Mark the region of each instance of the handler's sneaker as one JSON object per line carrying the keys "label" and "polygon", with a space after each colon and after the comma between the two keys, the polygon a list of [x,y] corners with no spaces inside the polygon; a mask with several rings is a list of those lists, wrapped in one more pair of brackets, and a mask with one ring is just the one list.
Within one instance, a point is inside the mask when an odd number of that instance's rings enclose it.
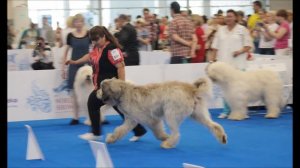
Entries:
{"label": "handler's sneaker", "polygon": [[142,136],[133,136],[133,137],[129,139],[129,141],[134,142],[138,141],[141,137]]}
{"label": "handler's sneaker", "polygon": [[223,119],[228,117],[228,114],[224,113],[221,113],[218,117],[218,118]]}
{"label": "handler's sneaker", "polygon": [[79,139],[80,138],[84,140],[91,140],[95,141],[99,140],[99,142],[102,138],[102,136],[96,136],[92,133],[87,133],[79,135]]}

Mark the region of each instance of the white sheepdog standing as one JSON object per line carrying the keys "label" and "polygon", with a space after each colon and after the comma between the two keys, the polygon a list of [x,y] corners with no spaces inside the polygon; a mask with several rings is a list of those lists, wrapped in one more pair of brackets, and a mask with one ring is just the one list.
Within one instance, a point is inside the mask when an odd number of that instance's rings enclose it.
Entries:
{"label": "white sheepdog standing", "polygon": [[[79,111],[83,111],[86,118],[86,119],[84,122],[84,124],[89,125],[91,125],[91,122],[89,117],[87,104],[88,98],[91,92],[93,91],[94,87],[93,83],[92,78],[93,71],[91,66],[87,65],[85,65],[78,69],[78,70],[75,77],[74,86],[74,91],[76,98],[77,108],[78,106]],[[102,123],[105,119],[105,117],[103,113],[104,112],[102,108],[106,108],[105,105],[101,107],[102,110],[100,114],[101,116],[101,121]]]}
{"label": "white sheepdog standing", "polygon": [[243,71],[236,69],[232,66],[226,63],[222,62],[215,62],[210,64],[206,68],[206,72],[209,78],[214,82],[220,86],[223,92],[224,97],[231,109],[230,116],[229,114],[228,119],[235,120],[242,120],[249,117],[247,116],[248,109],[248,103],[252,102],[256,102],[260,99],[265,104],[267,111],[266,118],[278,118],[280,114],[282,108],[284,107],[285,103],[283,99],[283,83],[278,74],[271,70],[267,70]]}

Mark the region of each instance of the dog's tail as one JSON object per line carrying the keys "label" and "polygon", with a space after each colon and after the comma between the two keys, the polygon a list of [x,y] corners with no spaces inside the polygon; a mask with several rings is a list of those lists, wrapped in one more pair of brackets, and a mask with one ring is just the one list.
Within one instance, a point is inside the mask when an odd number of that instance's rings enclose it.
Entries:
{"label": "dog's tail", "polygon": [[208,98],[212,97],[212,84],[209,78],[205,77],[204,78],[200,78],[196,80],[193,84],[194,86],[198,88],[198,92],[197,96],[204,97],[202,96],[206,97],[210,97]]}

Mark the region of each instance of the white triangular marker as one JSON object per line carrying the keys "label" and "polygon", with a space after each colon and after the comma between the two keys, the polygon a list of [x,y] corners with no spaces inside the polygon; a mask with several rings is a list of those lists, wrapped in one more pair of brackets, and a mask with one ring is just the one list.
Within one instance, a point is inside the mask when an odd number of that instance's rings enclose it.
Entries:
{"label": "white triangular marker", "polygon": [[95,141],[89,141],[90,145],[91,148],[96,161],[96,168],[112,168],[114,167],[109,154],[107,149],[105,143],[103,143]]}
{"label": "white triangular marker", "polygon": [[185,163],[183,163],[183,168],[204,168],[204,167],[196,165]]}
{"label": "white triangular marker", "polygon": [[33,160],[38,159],[45,160],[44,156],[41,150],[34,133],[31,127],[32,126],[26,125],[24,126],[27,128],[28,132],[28,138],[27,147],[26,160]]}

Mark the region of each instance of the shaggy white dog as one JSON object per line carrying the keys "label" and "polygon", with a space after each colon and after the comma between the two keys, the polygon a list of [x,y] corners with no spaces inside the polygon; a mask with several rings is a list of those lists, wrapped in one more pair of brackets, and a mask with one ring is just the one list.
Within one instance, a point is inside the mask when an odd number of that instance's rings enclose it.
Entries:
{"label": "shaggy white dog", "polygon": [[[162,140],[161,147],[164,148],[174,148],[179,139],[180,134],[179,131],[179,127],[185,118],[190,116],[197,121],[208,127],[220,142],[224,144],[227,142],[227,137],[222,126],[212,120],[209,113],[206,100],[208,95],[211,94],[211,84],[208,78],[204,79],[201,78],[193,84],[175,81],[161,83],[151,84],[140,86],[117,79],[109,79],[102,81],[101,88],[97,93],[97,97],[102,99],[106,103],[110,105],[117,105],[118,109],[125,115],[125,120],[123,124],[115,129],[113,133],[107,135],[106,140],[107,143],[112,143],[123,137],[139,123],[149,127],[152,131],[157,139]],[[164,118],[172,133],[169,136],[164,130]]]}
{"label": "shaggy white dog", "polygon": [[224,94],[224,97],[231,109],[231,112],[227,119],[236,120],[242,120],[248,118],[247,111],[248,111],[247,107],[249,102],[255,102],[259,100],[263,101],[266,106],[267,110],[266,118],[276,118],[280,115],[281,109],[285,105],[283,99],[283,84],[279,76],[276,72],[269,70],[242,71],[234,68],[234,67],[226,63],[222,62],[216,62],[209,64],[206,68],[206,72],[209,78],[214,82],[220,86]]}
{"label": "shaggy white dog", "polygon": [[[74,86],[74,93],[76,97],[76,104],[79,110],[79,111],[83,111],[86,118],[86,119],[84,122],[84,124],[89,125],[91,125],[91,122],[89,117],[87,104],[88,98],[91,92],[93,91],[94,87],[93,83],[92,78],[93,71],[91,66],[87,65],[85,65],[78,69],[78,70],[75,77]],[[101,117],[100,118],[102,123],[105,119],[105,115],[103,113],[108,107],[105,105],[101,107],[101,114],[100,112]]]}

